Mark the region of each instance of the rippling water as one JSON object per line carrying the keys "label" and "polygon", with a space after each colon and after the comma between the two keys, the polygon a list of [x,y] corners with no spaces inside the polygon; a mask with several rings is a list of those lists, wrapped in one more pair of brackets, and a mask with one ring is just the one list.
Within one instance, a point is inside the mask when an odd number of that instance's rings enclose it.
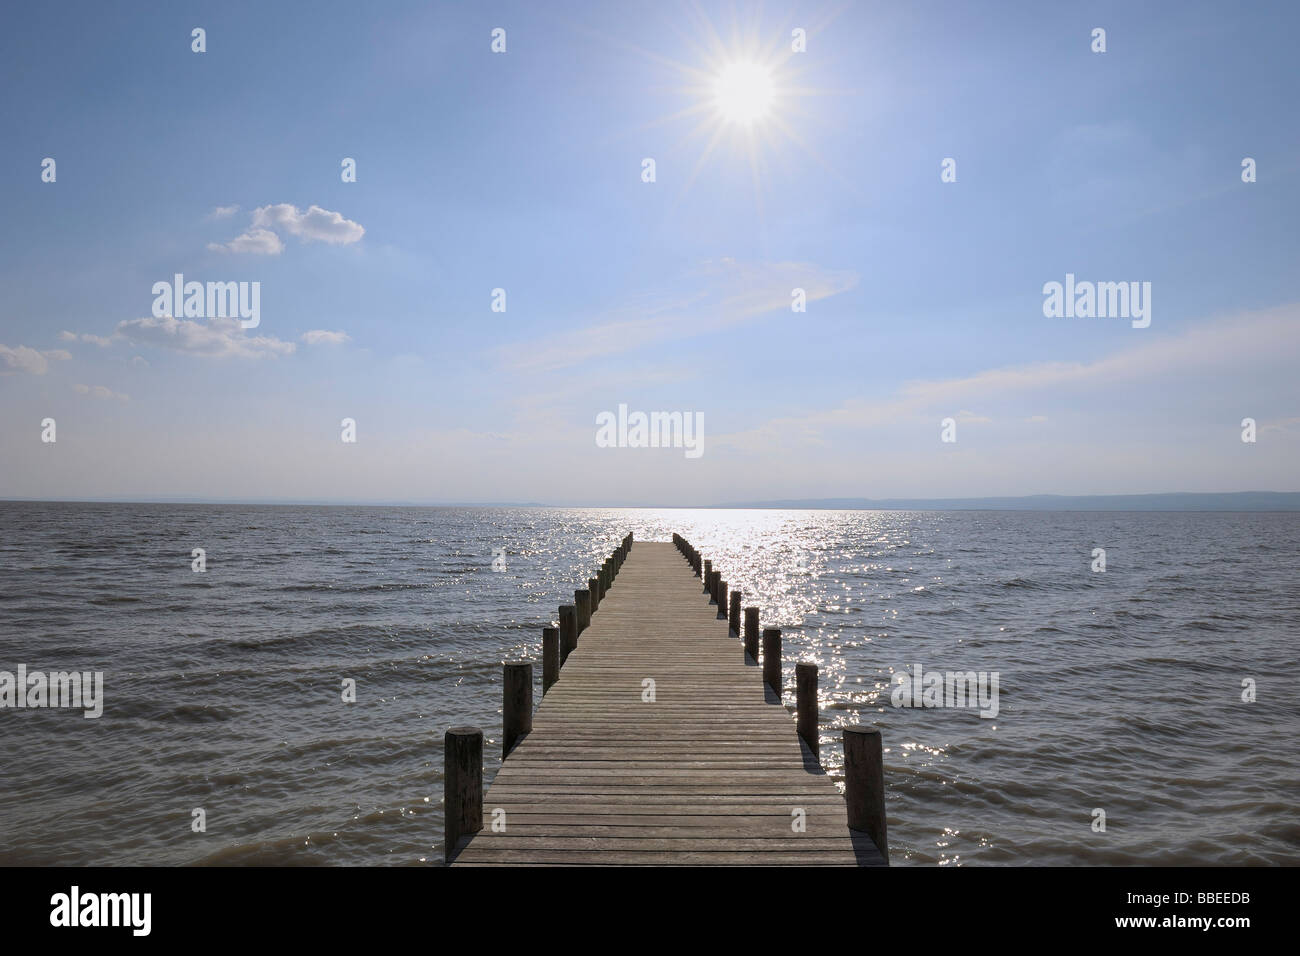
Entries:
{"label": "rippling water", "polygon": [[[443,731],[453,723],[484,727],[489,776],[499,753],[501,660],[540,655],[540,632],[627,530],[643,541],[684,533],[763,609],[763,624],[783,627],[788,683],[796,660],[820,664],[824,761],[834,775],[842,764],[837,726],[872,721],[885,735],[890,846],[895,864],[1300,863],[1298,650],[1300,514],[1246,514],[478,509],[0,503],[0,670],[104,670],[105,713],[96,721],[69,710],[0,710],[0,863],[115,864],[440,864]],[[990,721],[974,710],[896,709],[889,700],[893,675],[918,662],[927,670],[999,671],[1000,714]],[[191,571],[191,549],[206,549],[207,573]],[[341,702],[343,679],[357,681],[357,703]],[[191,832],[192,809],[206,811],[207,833]],[[1090,571],[1096,547],[1106,548],[1107,572]],[[1243,679],[1257,682],[1258,701],[1241,701]],[[1094,808],[1106,811],[1106,833],[1092,831]],[[504,549],[505,571],[492,570],[495,548]]]}

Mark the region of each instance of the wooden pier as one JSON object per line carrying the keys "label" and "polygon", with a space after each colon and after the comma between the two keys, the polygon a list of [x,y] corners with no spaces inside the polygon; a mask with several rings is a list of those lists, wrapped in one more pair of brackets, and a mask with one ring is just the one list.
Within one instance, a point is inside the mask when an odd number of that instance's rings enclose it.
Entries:
{"label": "wooden pier", "polygon": [[482,787],[482,732],[476,728],[453,728],[446,733],[446,857],[456,865],[887,865],[880,732],[870,727],[844,728],[846,793],[842,796],[819,764],[815,664],[797,665],[798,723],[781,704],[782,671],[779,629],[766,628],[759,650],[759,608],[750,605],[741,620],[742,596],[680,535],[671,543],[633,543],[629,534],[571,604],[560,607],[560,627],[543,630],[544,699],[534,713],[531,662],[505,663],[503,726],[504,761],[485,798]]}

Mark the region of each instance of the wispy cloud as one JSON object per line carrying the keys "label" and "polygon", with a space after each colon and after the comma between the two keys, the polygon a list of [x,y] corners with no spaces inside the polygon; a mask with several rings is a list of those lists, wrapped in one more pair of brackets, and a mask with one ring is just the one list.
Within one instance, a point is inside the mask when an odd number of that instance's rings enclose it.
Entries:
{"label": "wispy cloud", "polygon": [[76,343],[94,344],[100,347],[107,347],[112,344],[110,338],[87,333],[76,333],[65,330],[60,333],[59,337],[61,341]]}
{"label": "wispy cloud", "polygon": [[238,253],[258,255],[278,255],[284,250],[284,243],[274,232],[264,229],[252,229],[226,243],[209,243],[207,248],[211,251]]}
{"label": "wispy cloud", "polygon": [[241,208],[237,205],[230,205],[228,206],[218,206],[213,208],[207,217],[210,220],[220,220],[232,217]]}
{"label": "wispy cloud", "polygon": [[[835,407],[772,419],[755,428],[715,438],[716,443],[748,450],[770,449],[797,441],[824,445],[823,431],[842,428],[857,429],[896,424],[921,417],[932,417],[943,409],[987,403],[1001,396],[1014,395],[1054,396],[1066,389],[1093,389],[1130,384],[1144,385],[1173,375],[1183,381],[1201,381],[1197,376],[1233,369],[1250,375],[1265,355],[1271,360],[1300,360],[1300,304],[1235,316],[1199,325],[1181,333],[1150,339],[1091,362],[1043,362],[985,370],[965,377],[905,383],[890,396],[876,400],[850,398]],[[962,410],[958,421],[987,422],[991,419]],[[1034,415],[1025,421],[1043,423],[1047,416]]]}
{"label": "wispy cloud", "polygon": [[322,345],[341,345],[350,341],[350,337],[345,331],[311,330],[302,334],[301,338],[303,342],[309,346]]}
{"label": "wispy cloud", "polygon": [[193,355],[216,358],[263,358],[291,354],[297,349],[294,343],[267,336],[254,336],[246,334],[238,319],[214,318],[201,322],[170,317],[146,317],[119,322],[116,334],[135,345],[154,346]]}
{"label": "wispy cloud", "polygon": [[851,289],[859,279],[855,272],[828,270],[805,262],[743,263],[730,258],[708,261],[676,284],[689,292],[642,293],[635,304],[606,312],[584,327],[548,336],[545,340],[516,344],[499,350],[504,365],[519,371],[547,371],[576,365],[596,358],[633,351],[655,343],[690,337],[734,326],[779,309],[791,310],[793,289],[803,289],[808,303]]}
{"label": "wispy cloud", "polygon": [[0,344],[0,372],[6,373],[13,372],[42,375],[48,371],[50,361],[71,360],[71,354],[64,349],[39,351],[26,346],[18,346],[12,347]]}
{"label": "wispy cloud", "polygon": [[95,385],[91,386],[83,384],[76,384],[72,387],[77,393],[101,400],[108,400],[113,399],[124,402],[129,401],[129,396],[114,391],[106,386],[100,385]]}

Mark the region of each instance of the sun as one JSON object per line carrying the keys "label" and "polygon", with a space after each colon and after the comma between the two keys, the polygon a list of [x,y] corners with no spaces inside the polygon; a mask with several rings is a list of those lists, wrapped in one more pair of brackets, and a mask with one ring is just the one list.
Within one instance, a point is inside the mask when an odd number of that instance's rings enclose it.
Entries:
{"label": "sun", "polygon": [[[820,15],[807,29],[764,26],[761,13],[731,16],[728,29],[721,29],[693,3],[688,5],[684,28],[675,31],[682,36],[684,55],[628,47],[645,58],[672,86],[657,88],[675,94],[676,110],[656,118],[647,118],[634,129],[638,134],[659,126],[683,127],[679,139],[665,143],[663,151],[686,161],[677,202],[687,195],[710,164],[726,165],[728,189],[747,172],[753,184],[756,211],[762,217],[765,182],[773,170],[783,174],[791,168],[792,153],[801,153],[851,189],[855,184],[837,171],[818,152],[810,135],[819,126],[836,120],[819,99],[845,93],[819,83],[833,63],[822,57],[806,57],[808,38],[818,36],[829,27],[839,10]],[[699,148],[692,163],[689,154]]]}
{"label": "sun", "polygon": [[763,119],[771,113],[775,92],[771,70],[753,61],[738,61],[726,65],[716,77],[713,88],[714,104],[723,121],[744,125],[750,125]]}

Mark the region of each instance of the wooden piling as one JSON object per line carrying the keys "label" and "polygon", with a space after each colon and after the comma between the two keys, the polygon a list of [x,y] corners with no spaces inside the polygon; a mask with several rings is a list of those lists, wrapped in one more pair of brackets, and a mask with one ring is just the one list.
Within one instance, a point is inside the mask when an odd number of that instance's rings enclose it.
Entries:
{"label": "wooden piling", "polygon": [[816,664],[806,662],[796,663],[797,732],[809,747],[820,765],[818,718],[818,668]]}
{"label": "wooden piling", "polygon": [[[577,604],[564,607],[560,626],[543,630],[543,687],[553,681],[534,721],[526,695],[527,664],[507,665],[503,687],[503,759],[490,793],[482,784],[482,736],[474,727],[450,731],[447,747],[448,860],[458,865],[578,864],[725,865],[880,865],[886,861],[871,841],[886,839],[869,808],[854,818],[871,833],[849,830],[849,815],[826,775],[810,762],[807,742],[817,740],[816,679],[809,681],[808,665],[796,668],[794,692],[799,705],[794,729],[785,708],[766,705],[754,691],[755,673],[734,657],[735,638],[707,597],[692,591],[680,560],[691,548],[682,538],[677,548],[652,542],[636,548],[636,556],[608,559],[609,575],[626,572],[627,588],[619,588],[583,633],[584,654],[571,657],[560,675],[559,662],[577,643]],[[767,628],[762,653],[764,687],[782,692],[780,630]],[[645,674],[655,675],[661,687],[687,688],[687,693],[661,694],[654,707],[636,703],[630,694]],[[808,807],[806,834],[793,837],[778,820],[793,808]],[[854,799],[864,788],[857,779],[864,757],[846,740],[846,758]],[[757,607],[745,609],[746,645],[752,628],[755,660],[759,657]],[[509,832],[484,826],[484,810],[509,814]],[[719,720],[703,719],[704,700],[695,688],[727,708]],[[460,734],[477,735],[478,753],[459,757]],[[726,604],[737,606],[740,590],[727,589]],[[883,769],[874,775],[883,808]],[[721,584],[720,571],[710,567],[715,583]]]}
{"label": "wooden piling", "polygon": [[533,707],[533,666],[531,662],[505,662],[503,668],[503,758],[509,755],[518,741],[531,731]]}
{"label": "wooden piling", "polygon": [[730,631],[738,636],[741,632],[741,593],[740,589],[733,589],[730,594],[729,625]]}
{"label": "wooden piling", "polygon": [[777,628],[768,628],[763,630],[763,650],[762,669],[764,682],[780,697],[782,689],[781,630]]}
{"label": "wooden piling", "polygon": [[592,616],[591,593],[588,589],[576,589],[574,593],[575,597],[576,625],[578,636],[591,625]]}
{"label": "wooden piling", "polygon": [[544,627],[543,632],[543,695],[558,680],[560,668],[559,653],[559,627]]}
{"label": "wooden piling", "polygon": [[559,607],[560,653],[560,662],[562,667],[569,655],[577,647],[576,610],[573,605],[565,605]]}
{"label": "wooden piling", "polygon": [[863,725],[844,727],[843,740],[845,759],[846,805],[849,828],[868,833],[887,863],[888,849],[884,790],[882,737],[878,729]]}
{"label": "wooden piling", "polygon": [[712,562],[709,558],[703,561],[703,570],[701,574],[704,592],[708,593],[710,590],[710,584],[712,573]]}
{"label": "wooden piling", "polygon": [[482,774],[483,736],[479,728],[461,726],[450,728],[444,735],[444,786],[445,858],[448,863],[456,856],[461,838],[482,830],[483,808],[483,778]]}
{"label": "wooden piling", "polygon": [[745,608],[744,627],[744,642],[745,652],[757,663],[759,656],[759,608],[754,606]]}
{"label": "wooden piling", "polygon": [[587,589],[590,597],[592,614],[593,614],[599,609],[599,581],[595,578],[590,578],[587,583],[588,587]]}

